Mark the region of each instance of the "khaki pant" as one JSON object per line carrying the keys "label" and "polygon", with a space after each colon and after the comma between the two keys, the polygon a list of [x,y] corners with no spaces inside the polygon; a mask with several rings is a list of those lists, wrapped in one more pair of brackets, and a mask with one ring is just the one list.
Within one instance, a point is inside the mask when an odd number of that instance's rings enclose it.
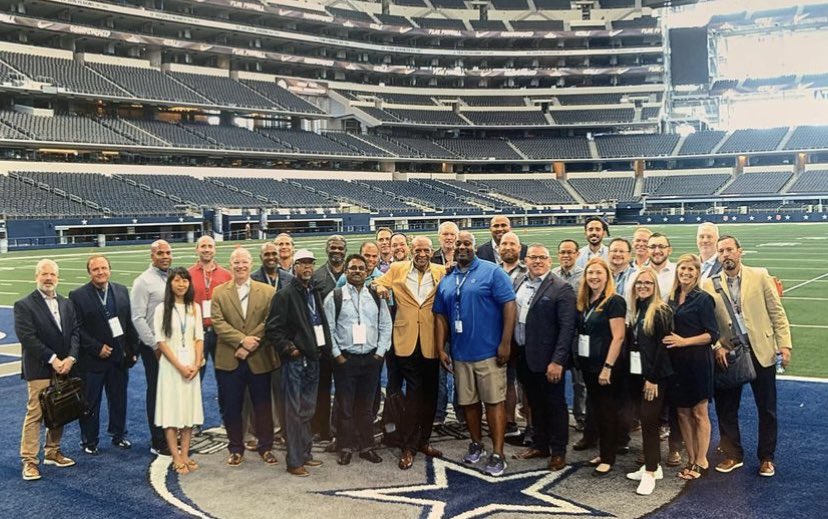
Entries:
{"label": "khaki pant", "polygon": [[[23,424],[20,449],[20,455],[23,463],[38,463],[39,459],[41,428],[43,414],[39,400],[39,395],[49,387],[51,381],[47,379],[27,381],[28,397],[26,414]],[[63,427],[55,429],[47,429],[45,449],[46,457],[59,451]]]}

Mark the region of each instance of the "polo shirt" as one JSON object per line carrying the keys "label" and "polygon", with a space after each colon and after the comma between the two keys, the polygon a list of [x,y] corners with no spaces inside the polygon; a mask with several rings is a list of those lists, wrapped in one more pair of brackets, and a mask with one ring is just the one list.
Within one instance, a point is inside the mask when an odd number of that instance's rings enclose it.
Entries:
{"label": "polo shirt", "polygon": [[[205,316],[204,307],[204,301],[209,300],[211,301],[214,288],[219,285],[231,280],[232,276],[231,272],[217,264],[213,270],[208,274],[204,269],[202,264],[199,261],[188,269],[192,279],[191,283],[194,291],[194,301],[202,310],[202,316]],[[203,317],[203,326],[206,328],[212,326],[212,321],[210,317]]]}
{"label": "polo shirt", "polygon": [[[503,330],[503,305],[516,299],[510,278],[500,267],[493,263],[475,258],[465,273],[456,268],[442,279],[438,287],[433,307],[433,313],[445,316],[451,335],[451,355],[454,360],[464,362],[475,362],[496,356]],[[462,323],[462,332],[458,334],[455,322],[459,319]]]}

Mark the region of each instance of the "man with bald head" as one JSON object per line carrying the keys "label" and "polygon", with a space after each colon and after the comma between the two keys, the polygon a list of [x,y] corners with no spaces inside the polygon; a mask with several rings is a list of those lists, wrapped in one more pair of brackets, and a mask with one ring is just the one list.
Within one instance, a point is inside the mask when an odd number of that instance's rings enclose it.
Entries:
{"label": "man with bald head", "polygon": [[146,384],[146,404],[147,420],[151,435],[151,453],[156,454],[170,455],[164,437],[162,428],[155,425],[154,420],[156,401],[156,391],[160,353],[157,349],[157,341],[153,326],[155,310],[158,305],[163,303],[164,299],[168,271],[172,263],[172,251],[169,243],[164,240],[158,240],[151,244],[151,265],[134,280],[130,297],[132,321],[138,333],[140,344],[139,350],[145,370]]}
{"label": "man with bald head", "polygon": [[261,267],[250,275],[252,280],[265,283],[278,290],[287,285],[293,277],[290,272],[280,268],[279,258],[280,252],[276,244],[267,242],[261,245],[260,253]]}
{"label": "man with bald head", "polygon": [[244,451],[242,414],[245,392],[249,392],[254,414],[255,433],[258,441],[257,450],[263,462],[269,465],[277,464],[276,456],[271,452],[273,441],[273,418],[271,394],[271,374],[279,365],[279,360],[271,343],[265,337],[265,324],[275,292],[274,288],[264,283],[255,282],[251,279],[252,257],[246,249],[239,247],[232,252],[230,259],[232,279],[216,287],[213,296],[212,320],[217,337],[215,364],[220,399],[223,407],[223,417],[229,441],[228,447],[230,454],[226,464],[234,468],[242,463]]}
{"label": "man with bald head", "polygon": [[400,433],[402,450],[398,465],[403,471],[411,468],[416,453],[421,452],[428,456],[439,457],[443,454],[428,443],[436,410],[439,369],[439,362],[434,341],[434,316],[432,309],[437,287],[445,274],[445,267],[431,262],[433,252],[431,239],[425,236],[416,236],[412,241],[413,258],[409,261],[395,261],[384,275],[374,281],[378,294],[385,297],[390,289],[394,292],[396,304],[396,324],[393,329],[393,355],[398,373],[406,385],[406,412]]}
{"label": "man with bald head", "polygon": [[[480,245],[476,252],[477,258],[500,264],[502,260],[498,249],[502,238],[505,234],[511,231],[511,223],[508,217],[501,215],[493,216],[490,222],[491,241]],[[527,249],[526,245],[522,245],[519,254],[519,259],[523,260],[526,255]]]}
{"label": "man with bald head", "polygon": [[717,244],[719,237],[719,231],[717,225],[711,222],[704,222],[698,226],[696,241],[701,261],[701,270],[699,283],[721,272],[722,266],[717,253]]}
{"label": "man with bald head", "polygon": [[[498,248],[501,268],[506,272],[512,282],[527,275],[528,269],[519,255],[522,248],[519,236],[510,230],[501,236]],[[517,424],[515,413],[518,399],[516,362],[514,358],[509,363],[507,371],[506,426],[506,437],[520,436],[520,430]]]}

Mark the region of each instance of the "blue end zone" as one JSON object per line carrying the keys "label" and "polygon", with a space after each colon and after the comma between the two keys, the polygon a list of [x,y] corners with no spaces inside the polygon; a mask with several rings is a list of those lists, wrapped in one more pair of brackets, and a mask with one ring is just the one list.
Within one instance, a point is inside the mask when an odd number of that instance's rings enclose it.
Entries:
{"label": "blue end zone", "polygon": [[19,342],[14,332],[13,311],[12,307],[0,307],[0,345],[11,344]]}

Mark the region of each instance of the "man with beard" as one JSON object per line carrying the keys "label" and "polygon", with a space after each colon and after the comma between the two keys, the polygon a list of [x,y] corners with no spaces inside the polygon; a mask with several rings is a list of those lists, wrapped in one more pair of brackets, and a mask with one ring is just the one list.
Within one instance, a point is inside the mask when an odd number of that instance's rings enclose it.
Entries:
{"label": "man with beard", "polygon": [[440,224],[438,231],[438,241],[441,247],[434,253],[431,262],[445,266],[449,271],[454,262],[454,254],[456,238],[459,230],[456,224],[450,221],[447,221]]}
{"label": "man with beard", "polygon": [[278,269],[287,273],[292,273],[293,269],[294,240],[289,233],[279,233],[274,240],[278,254]]}
{"label": "man with beard", "polygon": [[379,258],[376,267],[383,273],[387,272],[390,265],[394,260],[391,245],[391,239],[394,231],[387,227],[381,227],[376,230],[375,238],[379,251]]}
{"label": "man with beard", "polygon": [[669,260],[672,249],[670,242],[666,235],[658,232],[652,234],[648,241],[648,247],[650,256],[649,265],[656,271],[658,278],[658,282],[661,294],[663,300],[667,301],[673,286],[675,278],[675,264]]}
{"label": "man with beard", "polygon": [[[501,260],[498,248],[503,235],[511,231],[510,219],[502,215],[493,216],[490,222],[490,232],[492,237],[491,241],[483,244],[478,248],[476,254],[479,259],[485,260],[500,264]],[[520,249],[519,258],[522,261],[525,257],[527,248],[524,244]]]}
{"label": "man with beard", "polygon": [[146,384],[146,408],[148,425],[151,433],[151,452],[156,455],[170,455],[162,428],[155,425],[154,421],[160,352],[158,348],[153,326],[156,307],[164,301],[166,286],[167,274],[172,262],[172,252],[169,243],[164,240],[157,240],[151,246],[151,266],[134,280],[130,297],[133,324],[138,334],[140,342],[139,350],[145,370]]}
{"label": "man with beard", "polygon": [[[482,414],[479,402],[483,402],[493,444],[493,453],[488,459],[485,471],[492,476],[501,476],[507,467],[503,451],[506,422],[505,410],[506,388],[506,365],[510,356],[511,340],[516,318],[515,294],[508,276],[493,263],[481,260],[475,256],[475,238],[469,231],[460,231],[456,246],[456,268],[440,282],[433,309],[436,316],[436,344],[441,362],[446,369],[455,371],[460,405],[464,407],[465,414],[472,441],[464,458],[465,463],[475,464],[481,461],[486,454],[482,439]],[[446,352],[444,343],[451,336],[451,359]]]}
{"label": "man with beard", "polygon": [[[328,261],[314,272],[312,280],[313,284],[323,301],[336,286],[338,280],[343,278],[347,245],[345,238],[341,235],[331,235],[326,242],[326,253]],[[312,423],[312,433],[321,440],[328,441],[332,439],[331,426],[331,392],[333,372],[333,365],[331,357],[323,356],[319,358],[320,370],[316,408]]]}
{"label": "man with beard", "polygon": [[634,231],[632,243],[635,255],[630,264],[637,269],[642,268],[647,264],[649,257],[648,241],[653,232],[647,228],[639,227]]}
{"label": "man with beard", "polygon": [[[526,276],[528,269],[519,256],[522,246],[519,238],[514,232],[508,231],[501,236],[498,248],[501,268],[507,273],[513,283],[519,278]],[[521,433],[516,421],[515,413],[518,397],[518,392],[516,386],[517,381],[516,360],[514,357],[508,362],[507,377],[506,416],[507,421],[505,437],[519,437]],[[527,415],[527,425],[531,424],[530,417]]]}
{"label": "man with beard", "polygon": [[592,257],[597,256],[608,262],[608,247],[602,243],[604,238],[610,236],[607,222],[604,218],[597,216],[591,216],[586,219],[584,224],[585,236],[588,243],[580,249],[578,258],[576,264],[583,269]]}
{"label": "man with beard", "polygon": [[[741,261],[743,250],[737,238],[725,235],[719,238],[717,246],[718,255],[723,271],[704,282],[704,289],[716,299],[715,312],[721,334],[719,343],[714,346],[715,361],[722,369],[728,366],[728,351],[733,350],[736,333],[745,338],[757,377],[750,383],[758,415],[758,444],[757,453],[760,463],[759,476],[770,477],[775,475],[774,459],[777,441],[777,396],[775,363],[777,351],[782,355],[782,367],[787,367],[791,359],[792,343],[788,319],[775,284],[766,269],[745,266]],[[728,473],[743,466],[744,452],[741,441],[738,416],[743,386],[715,390],[714,399],[725,460],[716,466],[717,472]],[[714,287],[714,282],[719,282],[736,318],[736,322],[732,322],[723,297]]]}
{"label": "man with beard", "polygon": [[266,335],[284,360],[282,368],[282,394],[285,411],[285,429],[287,444],[287,472],[298,477],[306,477],[310,475],[306,468],[322,465],[321,461],[313,459],[311,452],[312,442],[311,423],[316,407],[319,373],[319,357],[331,354],[331,337],[321,298],[311,284],[315,259],[313,253],[305,249],[300,249],[295,253],[294,278],[290,284],[275,295],[267,321]]}
{"label": "man with beard", "polygon": [[398,372],[406,384],[406,412],[400,436],[402,445],[398,467],[404,471],[412,467],[415,454],[421,452],[430,457],[441,457],[442,453],[430,445],[429,441],[437,403],[439,361],[434,341],[434,316],[432,309],[437,286],[445,274],[445,268],[430,262],[432,254],[432,241],[424,236],[417,236],[412,240],[413,256],[411,262],[395,262],[386,274],[375,281],[378,294],[383,298],[390,288],[396,294],[397,308],[397,323],[394,328],[393,353]]}
{"label": "man with beard", "polygon": [[719,232],[716,224],[709,222],[704,222],[698,226],[696,241],[701,261],[702,262],[699,283],[721,272],[722,266],[717,253],[717,242],[719,238]]}
{"label": "man with beard", "polygon": [[[392,258],[393,262],[407,261],[409,256],[409,249],[407,237],[404,233],[398,232],[392,235],[391,242]],[[383,272],[387,272],[387,268],[386,270]]]}
{"label": "man with beard", "polygon": [[279,249],[275,243],[264,243],[261,247],[260,253],[261,267],[250,275],[252,280],[265,283],[278,290],[287,285],[293,277],[291,273],[280,268],[279,257]]}

